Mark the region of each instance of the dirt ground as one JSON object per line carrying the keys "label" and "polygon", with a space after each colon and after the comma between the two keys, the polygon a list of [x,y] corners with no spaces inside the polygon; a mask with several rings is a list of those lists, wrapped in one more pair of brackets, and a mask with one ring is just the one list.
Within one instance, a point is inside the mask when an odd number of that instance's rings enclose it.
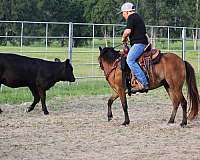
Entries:
{"label": "dirt ground", "polygon": [[47,100],[48,108],[51,113],[47,116],[43,115],[40,105],[36,106],[35,110],[30,113],[23,112],[30,103],[29,102],[19,105],[2,105],[0,106],[4,112],[0,115],[0,159],[3,160],[106,160],[158,160],[192,160],[200,159],[200,118],[190,122],[186,128],[179,127],[182,117],[182,111],[181,107],[179,108],[175,124],[171,125],[167,125],[171,112],[172,107],[169,99],[162,100],[158,98],[154,98],[145,93],[128,98],[129,110],[129,114],[131,122],[128,127],[120,126],[124,119],[123,112],[118,99],[113,105],[113,113],[114,117],[112,121],[107,122],[107,100],[109,96],[73,97],[69,97],[63,100],[56,98],[52,100]]}

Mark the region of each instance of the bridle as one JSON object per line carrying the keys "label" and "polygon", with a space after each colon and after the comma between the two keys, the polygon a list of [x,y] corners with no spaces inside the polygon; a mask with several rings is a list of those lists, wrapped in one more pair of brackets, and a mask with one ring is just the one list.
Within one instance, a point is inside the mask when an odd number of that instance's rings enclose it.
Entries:
{"label": "bridle", "polygon": [[118,68],[118,64],[121,60],[121,57],[118,58],[118,60],[117,58],[113,64],[112,68],[111,68],[106,74],[101,61],[100,66],[103,71],[104,69],[104,74],[107,81],[108,81],[110,75],[115,69],[116,71],[117,66]]}
{"label": "bridle", "polygon": [[[109,72],[105,73],[104,66],[103,68],[102,61],[100,61],[100,67],[104,72],[105,77],[108,82],[108,79],[111,73],[115,70],[116,70],[117,66],[118,68],[118,64],[121,60],[121,57],[120,57],[118,58],[117,58],[113,64],[113,65]],[[120,44],[113,47],[113,49],[114,49],[120,46],[123,46],[123,44]]]}

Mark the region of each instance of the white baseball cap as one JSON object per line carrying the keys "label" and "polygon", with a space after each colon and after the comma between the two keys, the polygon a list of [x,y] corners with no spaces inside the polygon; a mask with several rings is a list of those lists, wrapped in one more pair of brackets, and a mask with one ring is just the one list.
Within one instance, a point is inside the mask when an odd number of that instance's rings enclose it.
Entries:
{"label": "white baseball cap", "polygon": [[135,11],[135,5],[133,3],[127,2],[125,3],[121,6],[121,11],[118,13],[121,13],[125,11]]}

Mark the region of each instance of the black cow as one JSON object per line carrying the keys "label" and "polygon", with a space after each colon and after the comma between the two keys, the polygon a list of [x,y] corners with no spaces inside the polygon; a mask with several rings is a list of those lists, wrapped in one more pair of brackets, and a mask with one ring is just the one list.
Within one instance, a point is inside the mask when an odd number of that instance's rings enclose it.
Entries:
{"label": "black cow", "polygon": [[[61,81],[65,81],[74,82],[75,78],[73,74],[73,68],[68,58],[65,62],[58,62],[60,61],[55,62],[34,58],[27,57],[14,54],[5,53],[1,53],[3,54],[0,54],[0,85],[3,84],[9,87],[15,88],[22,87],[27,87],[30,89],[34,99],[33,103],[27,108],[27,112],[29,112],[33,110],[35,106],[40,100],[41,99],[42,106],[42,110],[43,110],[45,115],[49,113],[47,109],[45,101],[46,101],[46,90],[50,89],[56,82]],[[0,111],[1,113],[1,108]]]}

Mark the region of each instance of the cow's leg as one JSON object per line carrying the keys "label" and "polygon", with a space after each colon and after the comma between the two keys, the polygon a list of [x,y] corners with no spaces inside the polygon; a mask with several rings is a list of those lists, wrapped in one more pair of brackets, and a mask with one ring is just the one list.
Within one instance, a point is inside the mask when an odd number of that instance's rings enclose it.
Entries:
{"label": "cow's leg", "polygon": [[[0,113],[2,113],[1,107],[0,109]],[[1,82],[0,84],[0,91],[1,89]]]}
{"label": "cow's leg", "polygon": [[30,89],[32,94],[34,98],[34,100],[32,104],[28,107],[26,111],[29,112],[33,110],[35,106],[40,100],[40,96],[38,91],[36,87],[29,87],[29,89]]}
{"label": "cow's leg", "polygon": [[45,115],[49,114],[49,113],[46,106],[46,91],[42,90],[40,90],[39,93],[41,98],[42,108],[43,111]]}

